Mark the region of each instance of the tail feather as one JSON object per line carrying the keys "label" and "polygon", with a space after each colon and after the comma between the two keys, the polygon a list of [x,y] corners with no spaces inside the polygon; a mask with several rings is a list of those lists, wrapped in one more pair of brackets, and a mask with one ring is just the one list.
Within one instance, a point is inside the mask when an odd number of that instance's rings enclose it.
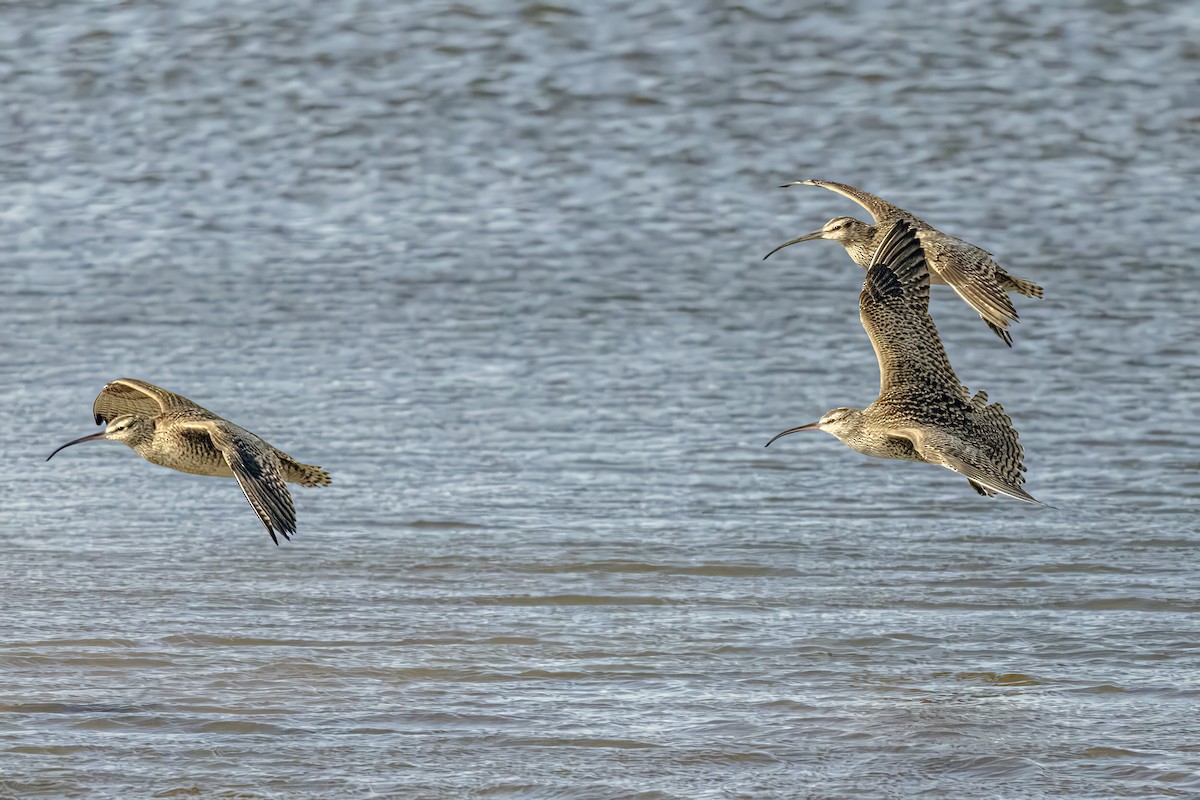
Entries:
{"label": "tail feather", "polygon": [[308,487],[328,486],[332,480],[329,474],[320,467],[301,463],[279,450],[275,450],[275,454],[279,460],[283,470],[286,481]]}
{"label": "tail feather", "polygon": [[1043,287],[1027,280],[1015,277],[1010,275],[1005,275],[1006,280],[1005,289],[1009,291],[1015,291],[1026,297],[1039,299],[1043,298],[1044,292]]}
{"label": "tail feather", "polygon": [[981,391],[972,398],[971,405],[980,415],[980,420],[985,430],[983,440],[1000,475],[1019,488],[1025,481],[1023,473],[1027,471],[1023,461],[1024,457],[1023,448],[1019,440],[1019,436],[1010,418],[999,403],[987,404],[987,394]]}

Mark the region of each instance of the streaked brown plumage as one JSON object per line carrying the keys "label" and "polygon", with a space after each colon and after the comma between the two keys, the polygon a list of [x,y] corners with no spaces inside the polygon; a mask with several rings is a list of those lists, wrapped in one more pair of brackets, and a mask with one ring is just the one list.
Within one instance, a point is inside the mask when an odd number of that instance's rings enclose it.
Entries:
{"label": "streaked brown plumage", "polygon": [[810,179],[787,184],[820,186],[852,199],[869,212],[876,224],[870,225],[851,217],[838,217],[829,221],[819,230],[791,240],[774,249],[766,257],[791,244],[818,239],[832,239],[842,244],[854,262],[865,268],[870,265],[881,241],[896,221],[905,219],[912,225],[923,248],[931,283],[948,285],[971,306],[1001,339],[1011,347],[1011,334],[1008,329],[1008,323],[1019,319],[1007,292],[1015,291],[1029,297],[1042,298],[1043,288],[1033,283],[1010,275],[993,260],[990,253],[961,239],[943,233],[909,212],[855,187],[838,182]]}
{"label": "streaked brown plumage", "polygon": [[105,431],[72,441],[56,449],[47,460],[64,448],[84,441],[107,439],[123,442],[152,463],[191,474],[235,478],[277,546],[276,531],[288,539],[296,530],[296,515],[286,481],[309,487],[329,485],[331,478],[322,468],[300,463],[247,430],[224,419],[180,395],[137,379],[123,378],[108,383],[95,399],[93,411],[96,424],[106,423]]}
{"label": "streaked brown plumage", "polygon": [[889,228],[868,269],[860,296],[860,319],[875,349],[880,369],[880,390],[877,399],[864,409],[840,408],[827,413],[820,421],[784,431],[770,441],[803,430],[823,430],[835,436],[851,448],[870,456],[932,463],[962,473],[977,492],[990,496],[999,493],[1032,503],[1040,503],[1022,488],[1024,481],[1023,451],[1012,423],[999,404],[988,404],[984,391],[973,395],[956,378],[929,313],[929,273],[919,232],[911,222],[900,219]]}

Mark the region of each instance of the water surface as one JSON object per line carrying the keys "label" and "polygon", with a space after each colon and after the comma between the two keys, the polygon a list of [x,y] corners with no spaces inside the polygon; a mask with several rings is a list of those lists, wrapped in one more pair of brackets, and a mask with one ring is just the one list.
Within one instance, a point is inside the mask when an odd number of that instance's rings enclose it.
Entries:
{"label": "water surface", "polygon": [[[609,2],[578,9],[535,3],[163,2],[54,3],[0,7],[0,235],[4,244],[0,416],[3,487],[0,665],[0,797],[554,797],[558,798],[1183,797],[1200,791],[1195,714],[1200,661],[1198,280],[1192,207],[1200,116],[1200,13],[1177,3],[943,4],[931,15],[890,0],[850,4]],[[1007,268],[1046,286],[1046,301],[1023,301],[1010,352],[948,291],[936,289],[932,308],[960,378],[1004,404],[1022,433],[1032,492],[1057,510],[981,498],[945,469],[864,459],[825,435],[761,446],[777,431],[874,398],[878,373],[854,305],[863,275],[832,242],[793,247],[761,263],[770,247],[858,207],[819,188],[772,188],[805,176],[855,182],[994,252]],[[233,483],[163,471],[113,443],[74,448],[43,465],[54,446],[91,431],[90,402],[107,379],[133,375],[177,390],[335,476],[328,490],[295,489],[301,533],[275,549]]]}

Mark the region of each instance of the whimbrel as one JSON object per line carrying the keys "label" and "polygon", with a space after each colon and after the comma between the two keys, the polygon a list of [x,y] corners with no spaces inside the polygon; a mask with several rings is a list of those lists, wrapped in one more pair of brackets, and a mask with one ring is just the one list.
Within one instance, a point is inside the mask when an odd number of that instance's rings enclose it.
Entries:
{"label": "whimbrel", "polygon": [[869,225],[852,217],[837,217],[826,223],[821,229],[793,239],[775,248],[764,259],[781,249],[796,243],[818,239],[831,239],[841,243],[854,262],[865,268],[870,265],[880,243],[896,220],[907,220],[917,232],[928,266],[931,283],[948,285],[975,310],[994,332],[1011,347],[1012,342],[1007,323],[1019,318],[1006,292],[1015,291],[1028,297],[1042,298],[1044,289],[1032,282],[1011,276],[993,260],[990,253],[961,239],[942,233],[914,215],[876,196],[846,184],[823,180],[809,179],[787,184],[783,188],[795,185],[821,186],[851,199],[870,212],[875,224]]}
{"label": "whimbrel", "polygon": [[286,481],[308,487],[329,485],[331,478],[322,468],[300,463],[254,434],[222,418],[182,396],[137,379],[123,378],[108,383],[97,396],[92,409],[96,424],[106,423],[105,430],[67,443],[55,450],[47,460],[66,447],[86,441],[106,439],[123,442],[151,463],[192,474],[236,478],[244,494],[277,546],[277,531],[287,540],[296,530],[296,515]]}
{"label": "whimbrel", "polygon": [[972,396],[955,375],[929,313],[929,273],[919,230],[909,221],[899,220],[890,227],[869,266],[860,296],[860,318],[876,353],[880,371],[879,397],[864,409],[840,408],[828,412],[817,422],[785,430],[767,443],[799,431],[824,430],[854,449],[869,456],[927,462],[961,473],[978,493],[989,496],[999,493],[1031,503],[1041,504],[1023,489],[1023,451],[1012,423],[999,404],[988,404],[985,391]]}

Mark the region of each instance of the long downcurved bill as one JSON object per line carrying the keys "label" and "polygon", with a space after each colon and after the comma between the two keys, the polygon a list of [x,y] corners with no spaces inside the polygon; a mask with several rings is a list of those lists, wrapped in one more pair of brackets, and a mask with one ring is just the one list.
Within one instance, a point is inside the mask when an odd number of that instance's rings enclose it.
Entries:
{"label": "long downcurved bill", "polygon": [[47,457],[46,461],[48,461],[56,454],[67,447],[80,443],[93,440],[100,440],[105,438],[106,431],[101,431],[101,432],[86,436],[80,438],[69,442],[61,446],[54,451]]}
{"label": "long downcurved bill", "polygon": [[820,421],[792,428],[784,431],[778,434],[769,441],[764,447],[768,447],[778,439],[797,432],[812,430],[820,430]]}
{"label": "long downcurved bill", "polygon": [[765,260],[775,253],[782,249],[794,244],[816,239],[822,238],[823,233],[822,229],[790,240],[776,247],[762,258]]}

